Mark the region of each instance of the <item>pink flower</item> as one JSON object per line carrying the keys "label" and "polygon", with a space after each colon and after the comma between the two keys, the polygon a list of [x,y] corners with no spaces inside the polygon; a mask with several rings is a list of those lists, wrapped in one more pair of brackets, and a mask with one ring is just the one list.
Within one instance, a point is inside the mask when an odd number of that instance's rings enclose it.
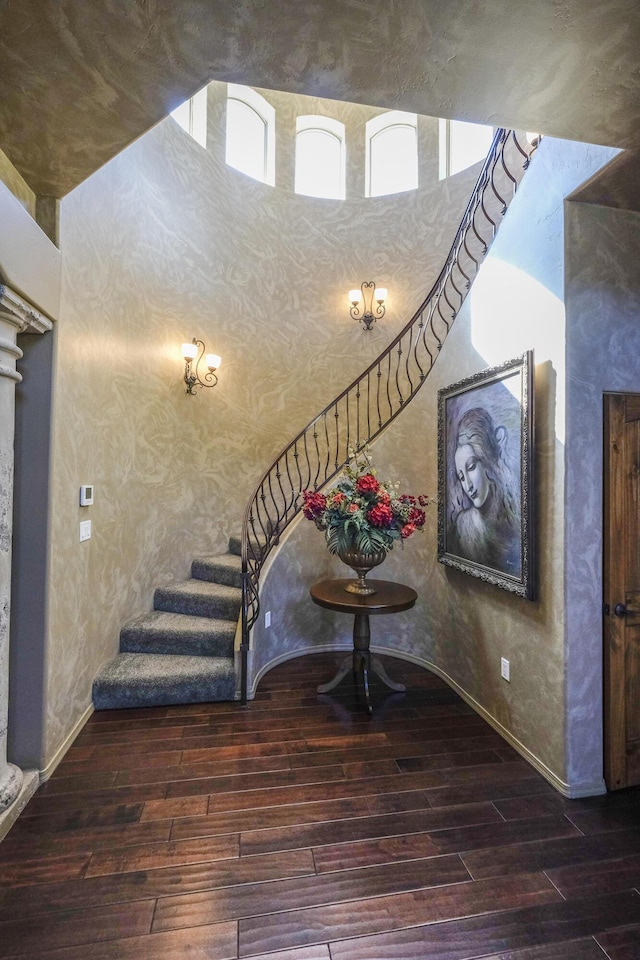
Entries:
{"label": "pink flower", "polygon": [[338,506],[343,503],[347,499],[344,493],[338,492],[332,496],[330,501],[332,506]]}
{"label": "pink flower", "polygon": [[349,506],[349,513],[354,513],[358,512],[360,506],[356,503],[351,503]]}
{"label": "pink flower", "polygon": [[391,526],[394,519],[393,513],[390,507],[386,504],[380,503],[373,507],[367,514],[368,519],[372,526],[382,528]]}
{"label": "pink flower", "polygon": [[360,493],[376,493],[379,489],[379,483],[371,473],[361,476],[356,483],[356,490]]}
{"label": "pink flower", "polygon": [[416,531],[416,526],[410,522],[405,525],[401,530],[401,535],[402,539],[406,539],[412,535]]}

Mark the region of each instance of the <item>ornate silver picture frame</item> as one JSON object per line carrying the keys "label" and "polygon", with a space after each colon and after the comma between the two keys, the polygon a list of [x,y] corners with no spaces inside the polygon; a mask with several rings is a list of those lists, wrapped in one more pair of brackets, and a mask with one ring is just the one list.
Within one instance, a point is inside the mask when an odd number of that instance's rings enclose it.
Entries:
{"label": "ornate silver picture frame", "polygon": [[471,376],[440,390],[438,394],[438,561],[530,600],[534,597],[533,539],[533,351],[528,351],[523,356]]}

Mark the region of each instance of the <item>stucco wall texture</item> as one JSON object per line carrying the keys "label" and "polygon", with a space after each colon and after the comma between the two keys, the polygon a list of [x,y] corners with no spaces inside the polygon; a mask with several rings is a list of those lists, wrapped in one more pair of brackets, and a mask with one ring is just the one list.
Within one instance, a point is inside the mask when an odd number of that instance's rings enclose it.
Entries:
{"label": "stucco wall texture", "polygon": [[[609,392],[640,392],[640,373],[637,365],[640,354],[640,283],[637,266],[640,250],[640,215],[636,212],[577,202],[567,203],[566,230],[567,380],[567,436],[571,438],[566,455],[566,565],[565,590],[574,600],[568,611],[566,638],[566,668],[568,675],[566,711],[570,720],[567,763],[570,778],[578,775],[577,771],[593,771],[600,761],[602,697],[602,553],[601,518],[603,463],[602,393]],[[637,183],[637,167],[632,182]]]}
{"label": "stucco wall texture", "polygon": [[[186,577],[192,557],[225,549],[227,535],[238,532],[244,502],[258,475],[289,439],[371,361],[411,314],[437,274],[472,185],[472,174],[437,181],[436,120],[420,119],[422,188],[414,193],[367,201],[361,194],[359,145],[371,108],[267,94],[279,113],[279,179],[275,190],[249,180],[224,164],[224,84],[210,89],[211,138],[206,153],[169,118],[70,194],[62,204],[63,298],[56,338],[52,435],[50,558],[44,757],[49,762],[86,710],[93,674],[116,651],[119,629],[128,618],[150,609],[155,585]],[[438,388],[534,347],[536,363],[536,495],[539,578],[536,600],[531,604],[436,563],[436,511],[431,511],[425,532],[386,559],[383,576],[413,584],[421,597],[415,611],[374,622],[374,645],[436,668],[500,726],[559,788],[576,795],[602,790],[600,715],[590,711],[601,664],[593,659],[573,676],[566,668],[566,657],[595,656],[593,636],[584,647],[565,608],[565,412],[565,339],[577,317],[565,312],[563,199],[605,163],[616,151],[546,139],[543,143],[426,387],[374,448],[378,470],[414,492],[436,492],[436,413]],[[253,668],[257,675],[280,656],[349,643],[349,623],[312,605],[306,592],[313,579],[341,571],[312,525],[299,523],[289,534],[264,583],[263,608],[272,610],[272,632],[256,629]],[[291,190],[294,114],[328,111],[348,127],[350,199],[342,203],[298,197]],[[184,395],[179,344],[195,335],[223,357],[219,386],[194,398]],[[367,278],[389,288],[387,316],[368,335],[349,318],[345,292]],[[83,481],[96,484],[92,540],[79,545],[77,490]],[[511,685],[499,679],[500,656],[511,659]]]}
{"label": "stucco wall texture", "polygon": [[[536,476],[534,542],[537,559],[536,596],[532,603],[437,563],[437,511],[430,511],[424,532],[389,554],[377,575],[411,584],[420,597],[413,611],[372,621],[372,647],[423,663],[445,677],[494,723],[562,792],[583,796],[603,791],[600,694],[601,654],[597,648],[599,616],[593,618],[600,594],[598,569],[589,562],[590,577],[582,576],[590,552],[565,550],[565,341],[568,323],[581,330],[581,310],[565,311],[564,250],[564,198],[616,154],[609,149],[545,139],[507,214],[497,238],[424,388],[372,449],[379,475],[399,480],[409,492],[437,493],[437,391],[461,378],[534,350],[536,427],[534,466]],[[308,583],[321,577],[346,575],[342,564],[318,552],[322,537],[309,522],[299,521],[269,571],[262,596],[263,609],[273,611],[270,632],[258,625],[252,664],[258,674],[279,651],[323,649],[329,637],[348,649],[351,627],[346,618],[317,609],[308,598]],[[578,496],[577,512],[599,538],[600,508]],[[587,609],[565,601],[565,553],[568,572],[578,565],[569,597],[590,595]],[[588,244],[573,246],[575,261],[584,264],[590,244],[598,242],[592,225]],[[578,366],[583,377],[590,377],[586,341],[579,335],[584,348]],[[500,657],[510,660],[511,683],[500,678]],[[597,434],[602,412],[599,405],[590,432]],[[590,481],[597,492],[599,482],[590,466]],[[609,308],[606,322],[614,326],[617,320]],[[580,431],[570,442],[580,449]],[[599,255],[604,278],[607,256]],[[592,618],[592,627],[584,632],[584,619]],[[567,649],[574,669],[566,669]]]}
{"label": "stucco wall texture", "polygon": [[[419,303],[437,275],[472,186],[474,172],[439,183],[437,175],[437,120],[420,119],[422,187],[417,192],[368,200],[356,188],[344,203],[296,196],[283,171],[293,170],[294,114],[330,111],[347,126],[349,183],[357,185],[363,165],[364,123],[377,110],[268,94],[279,115],[281,178],[274,190],[224,165],[224,84],[210,90],[211,138],[206,152],[169,118],[69,195],[61,204],[61,244],[64,262],[63,303],[57,329],[53,411],[48,642],[46,692],[46,760],[50,760],[89,704],[91,681],[99,666],[116,653],[120,627],[128,618],[150,610],[155,586],[187,577],[192,557],[225,550],[228,535],[239,532],[245,502],[259,475],[294,434],[375,357]],[[219,386],[193,397],[185,395],[179,344],[195,335],[222,357]],[[387,315],[369,334],[349,317],[347,291],[367,278],[389,289]],[[95,484],[92,540],[78,543],[78,523],[88,515],[78,505],[79,484]]]}
{"label": "stucco wall texture", "polygon": [[425,114],[541,131],[559,137],[623,146],[638,145],[640,98],[637,52],[640,42],[640,9],[634,0],[538,0],[534,3],[514,3],[510,0],[447,0],[255,0],[176,0],[152,3],[140,0],[120,4],[104,0],[24,0],[0,4],[0,55],[3,64],[0,103],[0,143],[37,195],[62,197],[209,80],[233,81],[297,93],[415,111]]}

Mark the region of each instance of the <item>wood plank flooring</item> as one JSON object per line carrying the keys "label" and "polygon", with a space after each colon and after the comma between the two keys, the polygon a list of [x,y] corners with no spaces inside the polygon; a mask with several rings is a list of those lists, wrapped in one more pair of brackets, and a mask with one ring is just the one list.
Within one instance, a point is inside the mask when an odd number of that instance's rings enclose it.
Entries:
{"label": "wood plank flooring", "polygon": [[332,676],[342,655],[322,654],[284,663],[265,677],[251,706],[220,704],[95,713],[48,783],[43,785],[0,847],[0,957],[27,960],[334,960],[640,960],[640,788],[575,802],[561,797],[437,677],[398,660],[384,661],[391,676],[407,684],[407,695],[393,694],[373,680],[374,716],[364,713],[348,678],[332,695],[318,696],[314,687]]}

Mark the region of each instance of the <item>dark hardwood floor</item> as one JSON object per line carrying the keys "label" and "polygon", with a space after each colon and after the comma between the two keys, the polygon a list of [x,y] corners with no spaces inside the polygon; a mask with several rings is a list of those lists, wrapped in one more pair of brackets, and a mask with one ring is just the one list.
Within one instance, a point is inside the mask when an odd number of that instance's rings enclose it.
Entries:
{"label": "dark hardwood floor", "polygon": [[214,960],[249,957],[276,960],[459,960],[483,957],[505,960],[627,960],[640,957],[640,790],[573,802],[559,795],[439,679],[402,661],[384,661],[392,677],[408,684],[408,694],[392,694],[373,681],[374,716],[362,712],[348,680],[331,695],[317,696],[315,686],[331,677],[343,655],[310,656],[281,665],[265,677],[250,708],[221,704],[95,713],[48,783],[43,785],[0,847],[0,958],[71,960]]}

